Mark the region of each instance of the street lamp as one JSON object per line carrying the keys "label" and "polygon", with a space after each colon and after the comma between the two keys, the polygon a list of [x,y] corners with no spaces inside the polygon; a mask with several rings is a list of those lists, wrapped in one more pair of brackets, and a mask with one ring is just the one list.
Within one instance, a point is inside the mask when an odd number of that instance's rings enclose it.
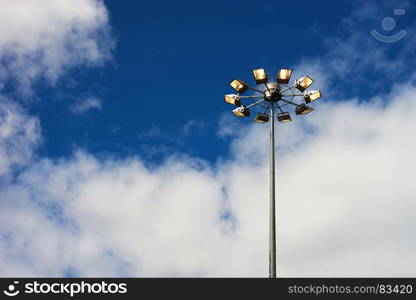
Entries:
{"label": "street lamp", "polygon": [[255,79],[256,83],[256,84],[260,84],[267,83],[268,80],[267,75],[264,69],[255,69],[257,70],[253,70],[253,75]]}
{"label": "street lamp", "polygon": [[314,91],[309,91],[304,93],[304,98],[306,103],[309,103],[316,100],[321,97],[321,94],[320,90],[312,90]]}
{"label": "street lamp", "polygon": [[[321,97],[320,90],[306,91],[314,82],[313,78],[306,76],[298,79],[291,85],[289,85],[292,69],[281,69],[276,76],[276,82],[268,82],[268,76],[264,69],[254,69],[253,74],[256,84],[264,87],[250,87],[246,82],[239,80],[233,80],[230,84],[238,93],[237,95],[231,94],[225,95],[224,101],[238,107],[231,111],[235,115],[239,117],[248,117],[251,115],[250,108],[260,108],[260,112],[256,114],[254,121],[258,123],[266,123],[270,121],[270,189],[269,234],[269,278],[276,278],[276,226],[275,203],[275,110],[278,110],[277,120],[282,123],[293,121],[288,111],[283,111],[284,107],[295,106],[295,111],[296,115],[305,115],[313,111],[313,108],[307,105]],[[252,93],[251,95],[241,96],[249,89]],[[243,100],[250,100],[251,103],[244,105],[242,104]],[[299,97],[305,102],[299,103],[294,101]]]}
{"label": "street lamp", "polygon": [[298,105],[295,110],[295,113],[298,115],[304,115],[309,113],[313,111],[313,108],[304,104],[303,102],[302,104]]}
{"label": "street lamp", "polygon": [[242,106],[236,108],[231,112],[235,115],[239,117],[248,117],[250,116],[250,112],[248,108],[242,105]]}
{"label": "street lamp", "polygon": [[224,101],[228,103],[236,106],[240,106],[241,103],[238,95],[233,94],[229,94],[224,96]]}
{"label": "street lamp", "polygon": [[296,87],[299,91],[303,92],[310,86],[314,83],[314,80],[308,76],[305,76],[295,81],[294,87]]}
{"label": "street lamp", "polygon": [[248,88],[248,84],[245,82],[237,79],[230,82],[230,86],[236,90],[239,94],[243,94]]}

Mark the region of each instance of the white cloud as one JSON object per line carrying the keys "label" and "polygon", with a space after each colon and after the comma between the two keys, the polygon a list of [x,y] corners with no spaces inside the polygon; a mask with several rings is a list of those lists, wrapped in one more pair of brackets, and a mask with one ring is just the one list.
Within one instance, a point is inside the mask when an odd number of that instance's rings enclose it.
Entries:
{"label": "white cloud", "polygon": [[187,137],[191,135],[195,132],[198,132],[198,134],[202,134],[203,131],[206,130],[207,122],[202,120],[196,120],[192,119],[192,120],[187,121],[183,126],[181,130],[181,134],[185,137]]}
{"label": "white cloud", "polygon": [[71,105],[70,109],[73,113],[77,115],[81,115],[86,113],[91,110],[101,110],[102,108],[102,104],[101,100],[95,97],[91,97],[75,102]]}
{"label": "white cloud", "polygon": [[[232,159],[224,160],[215,166],[191,157],[173,157],[158,167],[146,168],[140,158],[98,160],[89,154],[80,152],[70,159],[55,161],[45,159],[33,164],[10,185],[1,187],[0,256],[2,276],[62,276],[69,269],[82,276],[267,276],[268,155],[267,151],[268,129],[256,124],[247,126],[247,136],[235,136],[232,148]],[[415,276],[416,262],[413,252],[416,242],[412,237],[416,222],[413,216],[416,190],[413,182],[415,145],[412,141],[416,127],[416,87],[403,84],[386,97],[370,99],[366,104],[352,100],[341,103],[320,103],[319,108],[307,118],[296,118],[295,122],[277,127],[279,144],[283,146],[277,155],[278,273],[284,276]]]}
{"label": "white cloud", "polygon": [[27,115],[20,106],[16,105],[6,98],[0,96],[0,178],[3,176],[10,175],[14,169],[24,166],[27,162],[31,160],[33,153],[33,149],[40,143],[40,131],[39,120],[35,117]]}
{"label": "white cloud", "polygon": [[1,81],[12,80],[18,83],[18,91],[23,94],[30,94],[32,90],[32,85],[36,80],[45,78],[52,85],[70,68],[84,64],[94,65],[101,64],[110,59],[114,42],[111,38],[107,11],[101,0],[24,0],[20,1],[8,0],[2,0],[0,14],[0,60],[2,64]]}

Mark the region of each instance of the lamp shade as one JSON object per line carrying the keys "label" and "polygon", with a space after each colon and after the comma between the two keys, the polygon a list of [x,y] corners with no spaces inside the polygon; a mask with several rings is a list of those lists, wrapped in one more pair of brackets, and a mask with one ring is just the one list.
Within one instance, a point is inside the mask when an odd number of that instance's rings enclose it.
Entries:
{"label": "lamp shade", "polygon": [[241,106],[236,108],[231,112],[235,115],[239,117],[248,117],[250,116],[250,112],[249,109],[244,106]]}
{"label": "lamp shade", "polygon": [[258,113],[255,118],[254,121],[258,123],[265,123],[269,121],[269,115],[261,113]]}
{"label": "lamp shade", "polygon": [[253,75],[255,79],[256,84],[260,84],[267,83],[268,78],[266,73],[264,69],[257,69],[253,70]]}
{"label": "lamp shade", "polygon": [[301,104],[296,107],[295,112],[298,115],[305,115],[313,111],[313,108],[308,106],[305,104]]}
{"label": "lamp shade", "polygon": [[277,118],[279,122],[283,123],[287,122],[291,122],[292,121],[291,117],[289,113],[280,113],[282,114],[278,114]]}
{"label": "lamp shade", "polygon": [[297,80],[296,79],[295,86],[299,91],[304,92],[307,88],[313,84],[314,80],[308,76],[306,76],[301,78]]}
{"label": "lamp shade", "polygon": [[236,106],[240,106],[241,104],[241,102],[238,95],[232,94],[228,94],[224,96],[224,100],[225,102]]}
{"label": "lamp shade", "polygon": [[311,91],[305,92],[304,97],[306,103],[309,103],[318,99],[321,97],[321,94],[320,90],[315,90]]}
{"label": "lamp shade", "polygon": [[292,70],[290,69],[281,69],[278,74],[277,77],[277,82],[284,84],[288,84],[289,83]]}
{"label": "lamp shade", "polygon": [[237,92],[241,94],[248,90],[248,84],[246,82],[239,80],[235,79],[237,80],[233,80],[230,84],[230,86],[236,90]]}

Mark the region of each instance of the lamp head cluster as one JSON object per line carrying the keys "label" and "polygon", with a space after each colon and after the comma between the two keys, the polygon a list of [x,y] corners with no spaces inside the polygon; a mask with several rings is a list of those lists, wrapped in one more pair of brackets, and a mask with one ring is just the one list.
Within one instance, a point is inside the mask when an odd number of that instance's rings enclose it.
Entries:
{"label": "lamp head cluster", "polygon": [[[276,76],[276,81],[268,82],[268,76],[264,69],[255,69],[253,71],[256,87],[250,87],[247,82],[237,79],[230,82],[230,85],[238,94],[229,94],[224,96],[224,101],[237,107],[231,112],[238,117],[249,117],[251,114],[250,109],[256,107],[261,109],[256,115],[254,121],[260,123],[265,123],[269,121],[271,111],[278,110],[277,120],[283,123],[292,121],[290,114],[284,109],[291,105],[295,107],[295,113],[298,115],[304,115],[314,111],[308,104],[320,98],[321,94],[320,90],[306,90],[315,82],[311,77],[305,76],[294,81],[292,85],[289,84],[292,71],[291,69],[281,69]],[[242,101],[250,99],[251,103],[244,105]],[[248,91],[252,91],[251,95],[242,95]],[[298,103],[294,100],[301,98],[302,102]],[[257,86],[262,84],[262,88]]]}

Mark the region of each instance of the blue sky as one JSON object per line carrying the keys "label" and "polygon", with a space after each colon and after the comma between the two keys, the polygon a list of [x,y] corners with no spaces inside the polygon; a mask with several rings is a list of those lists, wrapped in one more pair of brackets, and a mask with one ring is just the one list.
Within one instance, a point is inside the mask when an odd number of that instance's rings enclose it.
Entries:
{"label": "blue sky", "polygon": [[[253,82],[251,69],[264,68],[272,78],[280,68],[294,68],[293,79],[308,74],[316,80],[315,87],[322,90],[323,97],[312,104],[316,111],[305,117],[294,116],[294,123],[277,125],[278,270],[280,276],[386,276],[415,276],[414,237],[415,218],[414,151],[416,102],[415,7],[411,1],[264,1],[260,3],[215,1],[200,3],[188,1],[156,2],[80,0],[3,0],[0,8],[0,277],[26,276],[109,276],[262,277],[267,275],[268,126],[233,117],[231,106],[223,102],[223,95],[232,92],[228,82],[236,78]],[[369,33],[374,29],[387,37],[405,30],[407,35],[392,44],[377,40]],[[385,24],[396,25],[389,30]]]}
{"label": "blue sky", "polygon": [[[102,67],[90,69],[81,68],[72,70],[53,87],[37,84],[36,89],[40,98],[47,99],[30,106],[33,113],[40,116],[45,139],[41,151],[48,156],[57,157],[68,155],[76,147],[82,147],[93,153],[109,153],[123,156],[137,154],[157,161],[174,151],[196,155],[213,162],[220,156],[227,155],[228,141],[216,136],[219,116],[229,109],[222,101],[222,95],[231,91],[227,83],[234,78],[251,80],[251,68],[264,67],[273,75],[281,67],[295,67],[302,62],[323,57],[339,42],[348,43],[350,30],[358,30],[365,38],[369,48],[377,44],[367,32],[372,28],[381,28],[378,19],[393,15],[391,7],[380,9],[380,17],[372,13],[365,22],[348,25],[345,20],[351,15],[351,11],[359,9],[359,4],[352,5],[349,1],[305,2],[301,4],[287,2],[265,1],[258,5],[243,1],[237,5],[221,1],[205,4],[182,1],[161,5],[157,3],[119,3],[115,1],[106,1],[113,37],[116,42],[111,61]],[[74,116],[68,108],[70,101],[96,96],[102,103],[102,110],[93,110],[80,116]],[[371,89],[357,81],[351,84],[351,79],[339,76],[342,80],[334,97],[367,95]],[[376,78],[382,79],[383,75],[371,69],[366,71],[365,80]],[[408,15],[398,17],[397,23],[403,26],[408,25],[411,12],[408,8]],[[399,46],[388,45],[388,55],[393,57]],[[380,88],[387,91],[392,83],[386,80]],[[183,134],[184,128],[188,128],[187,134]]]}

